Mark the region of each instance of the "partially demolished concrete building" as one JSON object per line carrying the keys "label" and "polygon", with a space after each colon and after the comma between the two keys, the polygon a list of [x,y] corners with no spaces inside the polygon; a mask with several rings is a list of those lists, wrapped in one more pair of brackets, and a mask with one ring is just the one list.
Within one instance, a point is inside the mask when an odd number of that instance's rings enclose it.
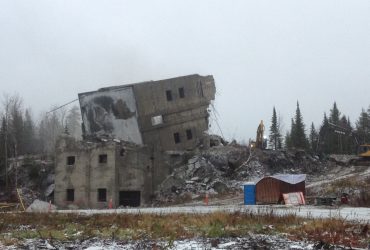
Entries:
{"label": "partially demolished concrete building", "polygon": [[55,204],[63,208],[72,205],[79,207],[99,208],[107,207],[108,203],[115,207],[122,206],[138,206],[148,204],[156,188],[172,170],[170,161],[165,160],[175,151],[191,150],[198,146],[207,144],[204,132],[208,130],[209,105],[215,96],[215,84],[212,76],[189,75],[170,79],[103,88],[96,91],[79,94],[79,98],[83,123],[83,142],[77,142],[66,136],[62,137],[57,145],[56,166]]}

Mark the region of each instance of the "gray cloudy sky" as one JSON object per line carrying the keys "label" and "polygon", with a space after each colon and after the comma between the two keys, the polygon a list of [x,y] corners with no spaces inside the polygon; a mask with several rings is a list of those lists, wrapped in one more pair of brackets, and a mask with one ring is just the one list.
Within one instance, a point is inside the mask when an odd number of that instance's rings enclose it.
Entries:
{"label": "gray cloudy sky", "polygon": [[63,104],[76,98],[79,92],[94,90],[104,86],[161,79],[190,74],[214,75],[217,87],[216,108],[219,114],[219,122],[225,137],[241,140],[255,137],[255,132],[260,120],[265,120],[268,128],[274,104],[284,120],[285,129],[290,128],[290,119],[294,115],[296,103],[298,99],[307,128],[312,121],[317,125],[321,122],[324,111],[328,111],[336,100],[341,111],[355,120],[363,107],[367,108],[370,104],[370,0],[344,1],[340,0],[326,1],[279,1],[213,0],[205,1],[175,0],[161,1],[115,1],[73,0],[67,1],[33,0],[1,0],[0,5],[0,77],[1,91],[12,94],[17,91],[24,99],[25,106],[31,106],[35,116],[55,104]]}

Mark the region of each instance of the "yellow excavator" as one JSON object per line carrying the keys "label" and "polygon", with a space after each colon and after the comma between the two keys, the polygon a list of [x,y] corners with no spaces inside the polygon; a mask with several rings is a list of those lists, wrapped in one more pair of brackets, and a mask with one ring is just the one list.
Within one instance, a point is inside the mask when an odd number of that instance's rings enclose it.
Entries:
{"label": "yellow excavator", "polygon": [[361,144],[363,145],[358,145],[357,158],[352,159],[350,162],[352,165],[361,166],[370,166],[370,144]]}
{"label": "yellow excavator", "polygon": [[362,157],[367,158],[370,160],[370,144],[362,144],[364,145],[359,145],[358,156]]}
{"label": "yellow excavator", "polygon": [[262,119],[257,129],[256,141],[250,141],[250,147],[253,148],[266,149],[267,145],[267,140],[264,136],[265,127],[263,123],[263,121]]}

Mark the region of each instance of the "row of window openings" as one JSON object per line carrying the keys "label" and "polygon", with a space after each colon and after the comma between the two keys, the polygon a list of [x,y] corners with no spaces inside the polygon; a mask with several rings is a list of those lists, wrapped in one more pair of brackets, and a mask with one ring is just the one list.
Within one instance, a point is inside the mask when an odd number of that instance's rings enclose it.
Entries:
{"label": "row of window openings", "polygon": [[[98,161],[99,163],[103,164],[107,163],[108,158],[107,154],[101,154],[100,156],[99,154]],[[76,158],[75,156],[68,156],[66,160],[68,162],[66,162],[68,166],[71,166],[75,164]]]}
{"label": "row of window openings", "polygon": [[[97,201],[100,202],[106,202],[107,200],[107,189],[98,189],[97,197]],[[67,189],[67,195],[66,200],[69,202],[73,202],[75,200],[74,189]]]}
{"label": "row of window openings", "polygon": [[[180,134],[181,133],[177,132],[175,133],[174,134],[174,140],[175,144],[177,144],[181,142],[181,139]],[[186,136],[187,140],[191,140],[193,138],[192,131],[193,130],[190,129],[186,130]]]}
{"label": "row of window openings", "polygon": [[[168,101],[172,101],[173,99],[172,91],[171,90],[167,90],[166,93],[167,102]],[[184,88],[182,87],[178,89],[178,93],[180,98],[184,98],[185,96]]]}

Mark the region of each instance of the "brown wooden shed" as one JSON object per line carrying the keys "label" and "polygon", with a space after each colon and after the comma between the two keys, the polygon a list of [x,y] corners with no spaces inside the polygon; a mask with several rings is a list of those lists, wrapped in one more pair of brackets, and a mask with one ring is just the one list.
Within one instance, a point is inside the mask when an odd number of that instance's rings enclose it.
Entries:
{"label": "brown wooden shed", "polygon": [[256,204],[277,204],[283,201],[282,193],[302,192],[305,196],[305,182],[306,176],[305,174],[291,175],[280,174],[278,175],[264,177],[256,183]]}

